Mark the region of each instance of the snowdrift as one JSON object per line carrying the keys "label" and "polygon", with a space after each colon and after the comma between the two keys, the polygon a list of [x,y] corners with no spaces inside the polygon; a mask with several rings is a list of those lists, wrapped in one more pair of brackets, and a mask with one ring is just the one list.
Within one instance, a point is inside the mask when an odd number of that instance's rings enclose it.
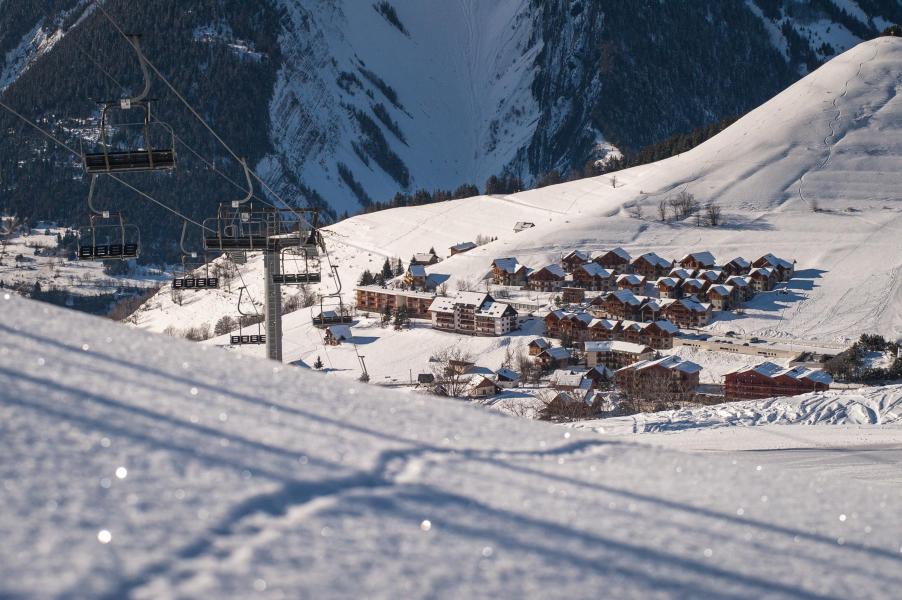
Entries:
{"label": "snowdrift", "polygon": [[898,590],[900,525],[895,506],[863,486],[840,481],[825,482],[807,473],[757,467],[754,459],[693,456],[605,440],[595,434],[499,416],[468,405],[347,384],[308,371],[151,334],[9,296],[0,296],[0,464],[4,509],[0,517],[0,597],[144,597],[570,597],[890,597]]}

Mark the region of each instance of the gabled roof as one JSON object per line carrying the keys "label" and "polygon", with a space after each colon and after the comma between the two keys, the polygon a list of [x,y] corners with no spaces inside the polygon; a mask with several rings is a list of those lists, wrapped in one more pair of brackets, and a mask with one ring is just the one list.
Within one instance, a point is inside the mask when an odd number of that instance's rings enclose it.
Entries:
{"label": "gabled roof", "polygon": [[468,391],[470,391],[482,387],[486,387],[491,386],[497,390],[499,387],[497,383],[490,378],[484,375],[479,375],[471,378],[467,383],[466,387]]}
{"label": "gabled roof", "polygon": [[585,263],[590,261],[590,257],[589,254],[579,250],[574,250],[562,257],[562,260],[575,259],[581,260]]}
{"label": "gabled roof", "polygon": [[742,276],[730,276],[726,281],[726,283],[740,288],[747,287],[749,283],[746,277]]}
{"label": "gabled roof", "polygon": [[534,276],[543,271],[547,272],[552,275],[560,279],[564,279],[567,274],[561,266],[557,264],[549,264],[531,273],[530,277]]}
{"label": "gabled roof", "polygon": [[687,298],[682,298],[674,301],[674,304],[680,304],[691,311],[696,312],[706,312],[711,305],[703,304]]}
{"label": "gabled roof", "polygon": [[424,263],[428,263],[432,261],[437,258],[435,254],[431,253],[414,253],[413,257],[414,261]]}
{"label": "gabled roof", "polygon": [[570,358],[571,355],[569,350],[567,348],[559,347],[550,347],[552,348],[547,348],[541,353],[550,357],[557,360],[561,359]]}
{"label": "gabled roof", "polygon": [[669,288],[673,288],[677,287],[678,283],[679,283],[677,279],[672,277],[662,277],[655,281],[655,285],[659,287],[662,286]]}
{"label": "gabled roof", "polygon": [[638,297],[631,292],[626,290],[621,290],[619,291],[615,291],[608,295],[608,298],[612,297],[617,299],[620,303],[628,304],[633,306],[637,306],[641,305],[643,301]]}
{"label": "gabled roof", "polygon": [[482,292],[459,291],[452,299],[455,304],[477,307],[482,306],[485,302],[494,300],[489,294]]}
{"label": "gabled roof", "polygon": [[349,326],[345,325],[331,325],[326,328],[329,333],[333,339],[340,340],[346,340],[351,339],[353,335]]}
{"label": "gabled roof", "polygon": [[721,269],[708,269],[699,274],[698,278],[703,279],[709,281],[715,281],[721,277],[723,272]]}
{"label": "gabled roof", "polygon": [[649,252],[640,256],[636,258],[633,262],[634,263],[640,260],[643,260],[654,266],[664,268],[669,268],[672,264],[672,262],[665,259],[653,252]]}
{"label": "gabled roof", "polygon": [[526,267],[518,262],[520,261],[513,257],[507,257],[505,258],[498,258],[493,261],[492,266],[503,272],[510,274],[515,274],[522,269]]}
{"label": "gabled roof", "polygon": [[678,261],[681,263],[689,259],[693,259],[694,261],[707,266],[714,266],[716,262],[714,255],[707,251],[702,251],[698,252],[691,252]]}
{"label": "gabled roof", "polygon": [[741,257],[734,257],[728,264],[732,264],[740,268],[744,269],[750,267],[750,262]]}
{"label": "gabled roof", "polygon": [[627,262],[631,261],[631,255],[621,247],[617,247],[615,248],[601,253],[599,256],[595,257],[596,260],[610,253],[615,255]]}
{"label": "gabled roof", "polygon": [[645,283],[646,279],[644,276],[640,276],[635,274],[623,274],[618,276],[616,280],[617,283],[625,282],[629,285],[640,285]]}
{"label": "gabled roof", "polygon": [[548,341],[543,338],[537,338],[533,340],[527,345],[534,346],[541,349],[546,349],[552,346]]}
{"label": "gabled roof", "polygon": [[495,373],[499,380],[512,381],[516,381],[520,379],[520,374],[510,369],[504,368],[499,368]]}
{"label": "gabled roof", "polygon": [[620,341],[603,341],[599,342],[585,342],[585,353],[594,352],[604,353],[607,352],[619,352],[637,355],[653,352],[653,349],[645,345],[630,342]]}
{"label": "gabled roof", "polygon": [[560,369],[553,371],[549,377],[549,381],[554,385],[565,387],[570,387],[579,388],[582,384],[585,373],[581,372],[564,369]]}
{"label": "gabled roof", "polygon": [[683,268],[675,268],[670,271],[669,276],[684,280],[691,278],[691,273],[687,270]]}
{"label": "gabled roof", "polygon": [[593,262],[589,262],[575,268],[574,271],[581,270],[591,277],[609,278],[614,274],[609,270],[604,268],[598,264]]}
{"label": "gabled roof", "polygon": [[664,319],[653,322],[657,327],[662,330],[669,334],[675,334],[679,332],[679,328],[674,324],[668,320],[662,320]]}
{"label": "gabled roof", "polygon": [[794,266],[790,261],[780,258],[770,253],[768,253],[761,257],[754,262],[766,261],[765,262],[772,267],[781,267],[785,269],[790,269]]}
{"label": "gabled roof", "polygon": [[495,318],[511,315],[517,315],[516,310],[508,304],[495,301],[490,301],[483,304],[475,311],[477,315]]}
{"label": "gabled roof", "polygon": [[427,275],[426,271],[424,266],[420,264],[411,264],[408,266],[407,273],[412,277],[426,277]]}
{"label": "gabled roof", "polygon": [[774,272],[772,268],[766,267],[753,268],[749,273],[749,278],[757,275],[770,278]]}
{"label": "gabled roof", "polygon": [[709,294],[713,293],[716,295],[723,297],[730,296],[735,288],[733,286],[721,285],[715,285],[708,289]]}
{"label": "gabled roof", "polygon": [[455,245],[450,248],[453,250],[461,251],[466,250],[470,250],[475,248],[478,246],[473,242],[464,242]]}
{"label": "gabled roof", "polygon": [[704,280],[695,278],[693,279],[687,279],[683,281],[683,285],[684,289],[687,288],[695,288],[700,289],[704,287],[707,282]]}
{"label": "gabled roof", "polygon": [[684,360],[677,356],[667,356],[659,359],[638,362],[618,370],[618,372],[633,369],[639,371],[655,367],[660,367],[689,374],[699,372],[703,369],[701,366],[691,361]]}
{"label": "gabled roof", "polygon": [[799,366],[790,368],[783,367],[771,362],[766,361],[754,366],[735,370],[727,375],[754,372],[770,379],[775,379],[781,377],[787,377],[796,380],[806,380],[816,383],[822,383],[828,385],[833,382],[832,376],[824,371]]}
{"label": "gabled roof", "polygon": [[617,327],[617,322],[606,319],[594,318],[589,325],[589,329],[603,329],[608,331],[612,331]]}

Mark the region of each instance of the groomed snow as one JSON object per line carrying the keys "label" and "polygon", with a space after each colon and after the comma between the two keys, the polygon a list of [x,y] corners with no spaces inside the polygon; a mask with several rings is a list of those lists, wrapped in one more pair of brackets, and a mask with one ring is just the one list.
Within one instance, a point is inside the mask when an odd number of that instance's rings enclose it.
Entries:
{"label": "groomed snow", "polygon": [[730,457],[687,455],[501,415],[453,401],[395,393],[140,331],[22,299],[0,296],[0,476],[4,508],[0,516],[0,596],[121,598],[198,597],[576,597],[750,597],[789,598],[892,597],[899,590],[902,537],[896,490],[763,463],[754,455]]}

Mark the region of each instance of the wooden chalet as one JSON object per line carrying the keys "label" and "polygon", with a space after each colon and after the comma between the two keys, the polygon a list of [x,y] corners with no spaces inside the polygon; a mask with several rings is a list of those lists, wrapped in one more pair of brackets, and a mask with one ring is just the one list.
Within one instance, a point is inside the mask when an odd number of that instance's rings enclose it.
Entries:
{"label": "wooden chalet", "polygon": [[616,286],[618,290],[631,292],[637,295],[644,295],[646,286],[646,277],[635,274],[620,274],[616,280]]}
{"label": "wooden chalet", "polygon": [[657,279],[669,273],[673,265],[673,262],[665,259],[652,252],[638,256],[631,264],[632,272],[649,280]]}
{"label": "wooden chalet", "polygon": [[750,262],[741,257],[736,257],[724,265],[723,268],[728,277],[742,275],[744,275],[748,273],[751,267]]}
{"label": "wooden chalet", "polygon": [[687,400],[694,396],[699,385],[701,366],[690,361],[674,356],[668,356],[663,358],[638,362],[615,371],[615,383],[625,392],[654,402]]}
{"label": "wooden chalet", "polygon": [[701,279],[688,279],[683,281],[681,287],[682,297],[693,296],[700,298],[702,298],[710,285],[708,281]]}
{"label": "wooden chalet", "polygon": [[551,347],[551,343],[543,338],[537,338],[528,343],[528,352],[530,356],[536,356],[545,350]]}
{"label": "wooden chalet", "polygon": [[739,275],[730,277],[726,280],[726,284],[735,287],[737,291],[737,294],[741,302],[744,302],[752,299],[755,293],[748,278]]}
{"label": "wooden chalet", "polygon": [[778,279],[774,270],[767,267],[758,267],[753,269],[749,272],[748,279],[752,288],[756,293],[769,291],[773,289]]}
{"label": "wooden chalet", "polygon": [[600,364],[614,370],[639,361],[648,360],[654,357],[655,350],[645,345],[622,341],[601,341],[599,342],[585,342],[584,353],[586,360],[586,364],[589,368],[593,368]]}
{"label": "wooden chalet", "polygon": [[473,242],[463,242],[453,246],[449,248],[449,252],[451,256],[469,251],[476,248],[478,246]]}
{"label": "wooden chalet", "polygon": [[553,292],[559,290],[562,286],[566,277],[566,273],[562,267],[556,264],[551,264],[530,273],[527,278],[529,288],[533,290],[547,292]]}
{"label": "wooden chalet", "polygon": [[571,354],[568,349],[560,347],[552,347],[544,350],[536,356],[536,360],[545,367],[563,368],[570,364],[571,358]]}
{"label": "wooden chalet", "polygon": [[479,375],[472,378],[466,385],[466,396],[474,398],[482,398],[494,396],[502,391],[502,387],[496,382],[490,378],[482,375]]}
{"label": "wooden chalet", "polygon": [[410,261],[410,265],[418,265],[427,266],[431,265],[436,264],[440,262],[440,258],[435,254],[431,252],[427,253],[414,253]]}
{"label": "wooden chalet", "polygon": [[579,250],[575,250],[570,252],[561,258],[561,265],[566,272],[570,273],[577,267],[591,262],[591,259],[588,253],[583,252]]}
{"label": "wooden chalet", "polygon": [[579,287],[563,287],[561,290],[561,301],[565,304],[577,304],[584,301],[586,290]]}
{"label": "wooden chalet", "polygon": [[513,370],[506,368],[501,368],[495,372],[495,381],[499,387],[507,389],[517,387],[521,384],[521,375]]}
{"label": "wooden chalet", "polygon": [[592,262],[575,267],[572,272],[573,285],[592,291],[610,291],[614,286],[614,275],[612,271],[605,268],[594,262]]}
{"label": "wooden chalet", "polygon": [[688,269],[708,269],[713,267],[716,265],[716,261],[713,255],[709,252],[705,251],[695,252],[686,255],[678,262],[679,266]]}
{"label": "wooden chalet", "polygon": [[725,394],[727,399],[732,400],[757,399],[773,397],[790,396],[828,390],[832,382],[832,377],[823,371],[803,367],[785,368],[770,362],[764,362],[756,366],[738,370],[727,374],[725,378]]}
{"label": "wooden chalet", "polygon": [[712,285],[725,281],[726,277],[725,272],[721,269],[716,268],[703,270],[696,277],[705,281]]}
{"label": "wooden chalet", "polygon": [[669,272],[667,276],[671,278],[676,279],[681,281],[693,278],[695,273],[695,269],[687,269],[680,267],[676,267]]}
{"label": "wooden chalet", "polygon": [[717,284],[710,287],[707,291],[707,299],[711,304],[714,310],[727,311],[738,305],[739,301],[736,288],[732,286]]}
{"label": "wooden chalet", "polygon": [[662,317],[681,328],[693,328],[702,327],[710,323],[713,315],[713,311],[710,304],[703,304],[687,298],[683,298],[674,301],[666,306],[662,312]]}
{"label": "wooden chalet", "polygon": [[357,311],[384,313],[387,309],[392,312],[401,307],[405,308],[409,317],[416,318],[430,318],[429,308],[435,298],[435,294],[411,290],[384,288],[377,286],[359,286],[355,288],[356,304]]}
{"label": "wooden chalet", "polygon": [[345,325],[330,325],[324,329],[324,341],[326,345],[336,346],[341,344],[344,341],[352,339],[353,335],[349,326]]}
{"label": "wooden chalet", "polygon": [[645,300],[628,291],[617,291],[606,295],[597,308],[605,317],[614,319],[639,320],[639,315],[641,307]]}
{"label": "wooden chalet", "polygon": [[427,279],[428,277],[424,266],[420,264],[415,264],[411,263],[408,267],[403,279],[404,285],[412,289],[416,289],[425,290],[427,287]]}
{"label": "wooden chalet", "polygon": [[777,281],[787,281],[794,275],[794,263],[784,259],[775,256],[769,253],[759,258],[752,263],[752,267],[756,268],[760,268],[764,267],[772,269],[775,273]]}
{"label": "wooden chalet", "polygon": [[628,272],[630,268],[631,260],[630,254],[623,249],[619,247],[603,253],[593,259],[593,262],[617,274]]}
{"label": "wooden chalet", "polygon": [[516,258],[510,257],[495,259],[492,264],[492,278],[494,283],[500,285],[519,287],[524,287],[527,283],[527,276],[530,270],[524,265],[520,264]]}
{"label": "wooden chalet", "polygon": [[671,277],[661,277],[655,281],[655,286],[661,299],[675,299],[682,296],[682,284],[681,280]]}

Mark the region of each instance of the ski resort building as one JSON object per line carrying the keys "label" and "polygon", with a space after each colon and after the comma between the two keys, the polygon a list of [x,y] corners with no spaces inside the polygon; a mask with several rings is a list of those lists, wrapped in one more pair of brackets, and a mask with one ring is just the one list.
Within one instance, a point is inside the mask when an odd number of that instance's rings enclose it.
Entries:
{"label": "ski resort building", "polygon": [[661,277],[655,281],[655,286],[661,299],[675,299],[681,297],[682,291],[681,281],[673,277]]}
{"label": "ski resort building", "polygon": [[517,328],[517,311],[508,304],[495,301],[489,294],[477,292],[461,292],[453,297],[438,297],[434,299],[428,310],[432,318],[433,328],[445,331],[484,336],[501,336]]}
{"label": "ski resort building", "polygon": [[709,252],[705,251],[695,252],[686,255],[678,262],[679,266],[688,269],[708,269],[713,267],[716,265],[716,261],[713,255]]}
{"label": "ski resort building", "polygon": [[618,290],[628,291],[638,295],[642,295],[645,293],[646,281],[646,277],[634,274],[620,274],[616,280],[616,286]]}
{"label": "ski resort building", "polygon": [[718,284],[710,287],[707,292],[707,299],[711,304],[714,310],[724,311],[729,310],[738,304],[739,300],[736,288],[732,286]]}
{"label": "ski resort building", "polygon": [[613,370],[641,361],[652,359],[655,353],[654,349],[645,345],[622,341],[603,341],[599,342],[586,342],[584,348],[587,367],[593,368],[599,365],[603,365]]}
{"label": "ski resort building", "polygon": [[577,250],[573,250],[561,258],[561,265],[567,273],[571,273],[575,268],[591,262],[590,254]]}
{"label": "ski resort building", "polygon": [[469,251],[476,248],[478,246],[473,242],[464,242],[455,245],[449,248],[449,252],[451,256]]}
{"label": "ski resort building", "polygon": [[500,285],[519,287],[524,287],[527,283],[527,276],[530,270],[524,265],[520,264],[516,258],[511,257],[495,259],[492,264],[492,279],[495,284]]}
{"label": "ski resort building", "polygon": [[680,401],[692,397],[699,385],[701,366],[691,361],[684,360],[676,356],[668,356],[663,358],[638,362],[615,371],[615,382],[625,393],[655,401]]}
{"label": "ski resort building", "polygon": [[674,301],[666,305],[662,312],[662,316],[669,321],[681,328],[695,328],[704,326],[710,323],[713,315],[713,311],[710,304],[703,304],[686,298],[682,298]]}
{"label": "ski resort building", "polygon": [[750,262],[741,257],[736,257],[724,265],[723,268],[728,277],[747,274],[751,268]]}
{"label": "ski resort building", "polygon": [[385,288],[377,286],[358,286],[355,290],[357,311],[383,313],[387,310],[394,311],[401,307],[405,308],[409,317],[426,319],[430,318],[429,308],[436,297],[433,293],[420,291]]}
{"label": "ski resort building", "polygon": [[794,263],[784,259],[777,257],[772,254],[768,253],[753,262],[751,267],[759,268],[764,267],[769,268],[774,270],[777,281],[787,281],[794,275]]}
{"label": "ski resort building", "polygon": [[629,271],[631,262],[631,255],[623,249],[618,247],[604,253],[594,258],[593,261],[606,269],[618,274],[624,273]]}
{"label": "ski resort building", "polygon": [[667,274],[673,266],[673,262],[665,259],[653,252],[641,255],[631,262],[632,272],[649,280],[657,279]]}
{"label": "ski resort building", "polygon": [[529,274],[527,279],[529,288],[533,290],[547,292],[553,292],[559,290],[562,286],[567,274],[562,267],[556,264],[550,264]]}
{"label": "ski resort building", "polygon": [[769,291],[773,289],[777,281],[777,277],[773,269],[766,267],[754,268],[750,271],[748,277],[749,281],[752,288],[756,293]]}
{"label": "ski resort building", "polygon": [[575,267],[572,272],[573,285],[591,291],[608,291],[612,289],[614,282],[614,273],[594,262],[591,262],[586,264]]}
{"label": "ski resort building", "polygon": [[789,396],[828,390],[832,382],[832,377],[824,371],[801,367],[785,368],[770,362],[764,362],[755,366],[731,372],[725,376],[725,396],[730,400],[760,399],[772,397]]}

